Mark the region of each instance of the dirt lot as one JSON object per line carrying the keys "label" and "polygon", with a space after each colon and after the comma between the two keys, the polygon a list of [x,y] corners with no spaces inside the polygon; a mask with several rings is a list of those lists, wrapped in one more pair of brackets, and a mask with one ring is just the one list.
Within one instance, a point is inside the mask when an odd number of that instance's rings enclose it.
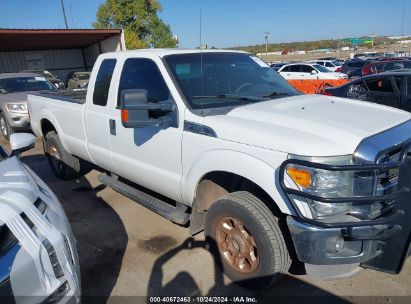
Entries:
{"label": "dirt lot", "polygon": [[[25,154],[21,159],[34,169],[59,197],[70,221],[77,240],[81,266],[82,288],[85,302],[105,303],[146,302],[146,298],[133,296],[211,295],[248,296],[256,295],[233,284],[216,269],[212,258],[206,249],[202,234],[191,239],[187,229],[176,225],[151,212],[100,184],[97,179],[98,171],[92,171],[86,177],[71,181],[59,181],[52,173],[42,153],[41,142],[38,141],[36,149]],[[289,303],[289,296],[310,296],[309,298],[293,297],[297,302],[301,302],[332,303],[364,302],[373,303],[411,303],[411,259],[409,259],[401,275],[391,275],[368,270],[362,271],[353,278],[335,281],[319,281],[308,278],[304,275],[289,275],[277,285],[264,292],[263,296],[275,296],[278,301],[273,298],[265,298],[270,302]]]}

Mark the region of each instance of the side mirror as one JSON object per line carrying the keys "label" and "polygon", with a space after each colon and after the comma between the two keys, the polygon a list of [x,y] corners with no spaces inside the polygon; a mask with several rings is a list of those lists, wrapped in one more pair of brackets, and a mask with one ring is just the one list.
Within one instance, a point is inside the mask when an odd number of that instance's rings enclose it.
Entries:
{"label": "side mirror", "polygon": [[311,73],[313,75],[317,74],[319,73],[315,70],[312,70]]}
{"label": "side mirror", "polygon": [[10,135],[10,145],[12,150],[11,155],[12,156],[17,155],[23,152],[31,149],[35,147],[36,138],[33,134],[27,133],[15,133]]}
{"label": "side mirror", "polygon": [[165,113],[171,112],[175,110],[175,105],[171,100],[166,100],[155,103],[148,103],[148,94],[146,90],[142,89],[129,89],[121,91],[121,117],[122,125],[126,128],[142,128],[152,126],[158,126],[169,127],[171,123],[171,118],[165,117],[154,118],[150,117],[150,111],[156,110]]}

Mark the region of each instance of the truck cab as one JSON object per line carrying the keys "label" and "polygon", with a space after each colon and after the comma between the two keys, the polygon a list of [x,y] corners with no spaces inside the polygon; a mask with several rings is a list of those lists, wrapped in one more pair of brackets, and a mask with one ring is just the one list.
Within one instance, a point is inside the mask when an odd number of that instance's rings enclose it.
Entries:
{"label": "truck cab", "polygon": [[56,175],[64,179],[74,178],[96,167],[105,170],[99,180],[120,193],[180,225],[189,225],[192,234],[203,231],[224,271],[230,278],[245,285],[260,288],[274,283],[289,269],[292,262],[303,263],[308,274],[323,278],[333,278],[352,275],[364,266],[394,273],[400,271],[409,253],[410,235],[409,174],[408,153],[411,137],[411,115],[403,111],[363,102],[319,95],[303,95],[260,59],[245,52],[210,50],[140,50],[105,54],[99,57],[93,69],[86,96],[63,92],[29,95],[29,110],[34,134],[45,137],[45,152]]}

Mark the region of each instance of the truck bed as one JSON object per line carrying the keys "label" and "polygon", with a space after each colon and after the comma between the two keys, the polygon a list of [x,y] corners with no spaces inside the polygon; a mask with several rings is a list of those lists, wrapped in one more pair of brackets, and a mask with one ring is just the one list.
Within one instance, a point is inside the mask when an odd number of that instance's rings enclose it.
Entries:
{"label": "truck bed", "polygon": [[86,98],[87,89],[75,90],[70,90],[64,89],[66,90],[47,91],[43,91],[35,93],[30,94],[35,95],[43,97],[56,99],[69,102],[81,104],[85,104]]}
{"label": "truck bed", "polygon": [[61,142],[64,147],[69,153],[89,161],[89,159],[86,145],[87,141],[84,112],[86,105],[86,90],[57,90],[53,92],[47,91],[36,92],[35,94],[28,94],[28,105],[30,116],[31,129],[36,136],[43,136],[42,131],[42,124],[47,121],[52,124],[59,136]]}

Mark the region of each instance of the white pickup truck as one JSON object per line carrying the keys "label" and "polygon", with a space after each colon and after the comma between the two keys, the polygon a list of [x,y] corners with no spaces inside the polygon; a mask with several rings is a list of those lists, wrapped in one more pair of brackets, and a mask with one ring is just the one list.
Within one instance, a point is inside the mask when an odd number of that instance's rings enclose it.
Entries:
{"label": "white pickup truck", "polygon": [[258,58],[243,52],[213,50],[141,50],[103,54],[98,58],[92,72],[87,93],[32,94],[28,96],[32,130],[38,136],[43,136],[45,152],[56,175],[64,180],[87,173],[93,165],[103,170],[100,180],[113,189],[178,224],[189,225],[192,235],[203,230],[226,274],[232,279],[245,285],[263,287],[275,282],[290,269],[291,262],[304,263],[307,274],[323,278],[333,278],[351,275],[362,267],[393,273],[399,273],[409,253],[411,213],[410,191],[411,185],[411,167],[408,157],[411,139],[411,114],[396,109],[364,102],[317,95],[303,95],[295,90],[277,73]]}

